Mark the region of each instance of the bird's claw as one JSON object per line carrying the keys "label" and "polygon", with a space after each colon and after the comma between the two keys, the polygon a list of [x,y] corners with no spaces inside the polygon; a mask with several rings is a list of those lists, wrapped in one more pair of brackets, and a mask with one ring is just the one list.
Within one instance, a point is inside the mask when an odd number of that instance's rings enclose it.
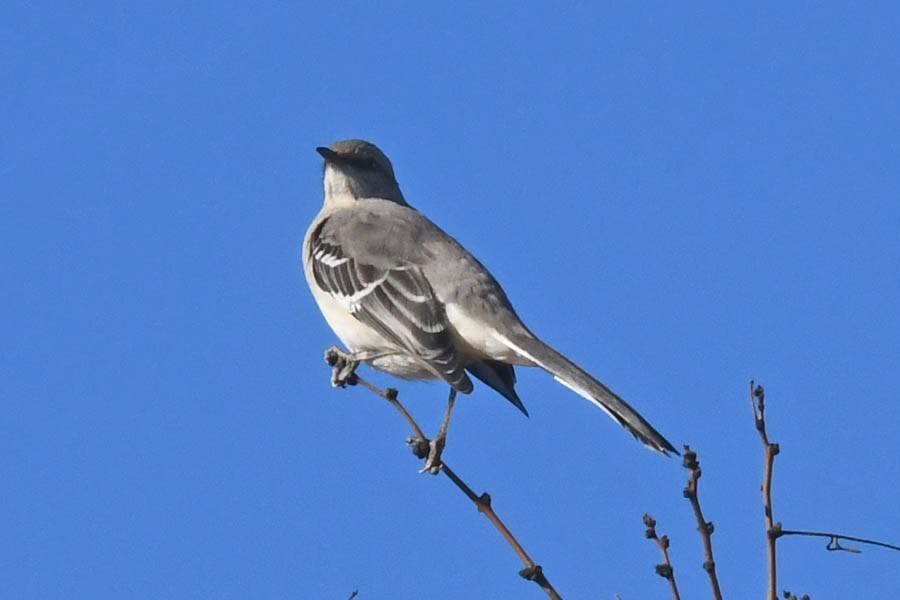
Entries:
{"label": "bird's claw", "polygon": [[331,347],[325,351],[325,360],[327,364],[333,367],[331,377],[331,385],[336,388],[348,385],[353,385],[357,384],[355,370],[359,365],[359,361],[354,359],[352,355],[343,351],[336,347]]}
{"label": "bird's claw", "polygon": [[428,442],[428,452],[425,465],[418,473],[429,473],[436,476],[440,471],[443,465],[441,460],[441,456],[445,446],[446,440],[446,435],[441,435]]}

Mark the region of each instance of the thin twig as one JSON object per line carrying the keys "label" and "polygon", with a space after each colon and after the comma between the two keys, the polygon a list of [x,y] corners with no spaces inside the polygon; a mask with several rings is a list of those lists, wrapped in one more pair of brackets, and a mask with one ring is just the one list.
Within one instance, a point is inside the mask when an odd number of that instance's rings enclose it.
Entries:
{"label": "thin twig", "polygon": [[533,561],[522,546],[502,521],[492,508],[491,496],[486,492],[479,496],[453,471],[443,462],[441,471],[475,504],[477,509],[490,521],[519,557],[525,566],[518,574],[525,579],[535,582],[550,598],[560,600],[561,598],[543,573],[542,567]]}
{"label": "thin twig", "polygon": [[382,390],[357,375],[354,374],[352,384],[358,383],[389,402],[399,411],[413,430],[416,437],[426,440],[427,439],[422,431],[416,422],[401,403],[397,400],[398,392],[395,388],[389,388]]}
{"label": "thin twig", "polygon": [[797,530],[789,530],[781,529],[779,535],[784,536],[794,535],[801,536],[822,537],[829,538],[829,542],[825,549],[832,551],[845,551],[853,553],[861,553],[861,549],[849,548],[840,545],[840,540],[844,540],[881,547],[896,551],[900,551],[900,546],[895,545],[875,540],[844,535],[839,533]]}
{"label": "thin twig", "polygon": [[[441,471],[475,504],[477,509],[490,521],[522,561],[525,567],[518,574],[526,580],[534,581],[552,600],[562,600],[560,596],[547,579],[540,566],[533,561],[518,541],[493,510],[490,495],[486,493],[479,496],[442,460]],[[400,412],[415,434],[407,440],[416,456],[423,459],[427,457],[429,449],[429,442],[416,422],[398,399],[398,391],[392,388],[382,390],[354,373],[351,383],[358,383],[390,403]]]}
{"label": "thin twig", "polygon": [[774,521],[772,503],[771,488],[772,484],[774,460],[780,449],[778,443],[771,443],[767,435],[765,417],[765,392],[762,386],[757,386],[751,379],[750,384],[750,401],[754,416],[755,426],[760,436],[764,451],[764,476],[761,491],[763,498],[767,543],[768,586],[767,600],[777,600],[777,577],[776,544],[777,538],[783,535],[781,523]]}
{"label": "thin twig", "polygon": [[671,564],[668,551],[669,545],[669,539],[667,535],[658,536],[656,530],[656,521],[648,514],[644,514],[643,521],[646,527],[645,536],[649,539],[655,540],[660,550],[663,557],[663,563],[656,565],[656,573],[667,580],[669,583],[673,600],[680,600],[680,597],[674,575],[674,569]]}
{"label": "thin twig", "polygon": [[715,568],[711,536],[714,530],[713,522],[707,522],[704,517],[700,506],[698,494],[698,481],[702,473],[696,453],[689,446],[684,445],[683,466],[690,470],[690,477],[684,489],[683,494],[685,498],[689,499],[693,509],[704,548],[704,559],[703,567],[708,575],[714,600],[723,600]]}

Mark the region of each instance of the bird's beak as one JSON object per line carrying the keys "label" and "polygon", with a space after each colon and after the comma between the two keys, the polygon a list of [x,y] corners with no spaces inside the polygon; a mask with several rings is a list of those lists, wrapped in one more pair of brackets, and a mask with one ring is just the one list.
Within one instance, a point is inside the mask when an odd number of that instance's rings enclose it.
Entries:
{"label": "bird's beak", "polygon": [[339,154],[327,147],[320,147],[322,146],[316,148],[316,151],[327,161],[335,161],[339,159]]}

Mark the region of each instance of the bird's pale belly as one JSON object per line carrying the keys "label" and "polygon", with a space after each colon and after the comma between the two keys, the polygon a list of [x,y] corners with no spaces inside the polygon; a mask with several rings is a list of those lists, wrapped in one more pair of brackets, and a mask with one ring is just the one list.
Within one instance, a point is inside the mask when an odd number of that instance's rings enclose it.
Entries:
{"label": "bird's pale belly", "polygon": [[420,361],[406,354],[397,353],[376,358],[366,362],[374,368],[383,371],[400,378],[409,380],[418,379],[436,379],[436,375],[431,371],[424,367]]}

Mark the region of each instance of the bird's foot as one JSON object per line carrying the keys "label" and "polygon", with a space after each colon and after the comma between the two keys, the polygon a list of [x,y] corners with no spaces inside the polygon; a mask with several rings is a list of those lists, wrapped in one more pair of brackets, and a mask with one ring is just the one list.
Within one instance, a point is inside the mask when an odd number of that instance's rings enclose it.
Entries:
{"label": "bird's foot", "polygon": [[331,385],[336,388],[348,385],[353,385],[357,384],[355,370],[358,366],[360,361],[356,359],[354,355],[343,351],[335,346],[332,346],[325,351],[325,360],[328,365],[333,367],[331,377]]}
{"label": "bird's foot", "polygon": [[446,444],[447,433],[451,415],[457,393],[455,389],[451,388],[446,411],[439,431],[433,440],[426,440],[419,436],[406,440],[412,447],[413,453],[419,458],[425,459],[425,466],[418,472],[423,473],[427,472],[433,475],[437,475],[441,470],[443,466],[441,457]]}
{"label": "bird's foot", "polygon": [[428,473],[436,476],[440,471],[443,465],[441,458],[446,442],[446,435],[441,435],[428,442],[428,451],[425,464],[419,473]]}
{"label": "bird's foot", "polygon": [[410,437],[406,440],[414,455],[418,458],[426,460],[425,466],[418,473],[428,473],[435,475],[440,472],[442,466],[441,455],[445,445],[446,440],[446,436],[430,440],[417,436]]}

